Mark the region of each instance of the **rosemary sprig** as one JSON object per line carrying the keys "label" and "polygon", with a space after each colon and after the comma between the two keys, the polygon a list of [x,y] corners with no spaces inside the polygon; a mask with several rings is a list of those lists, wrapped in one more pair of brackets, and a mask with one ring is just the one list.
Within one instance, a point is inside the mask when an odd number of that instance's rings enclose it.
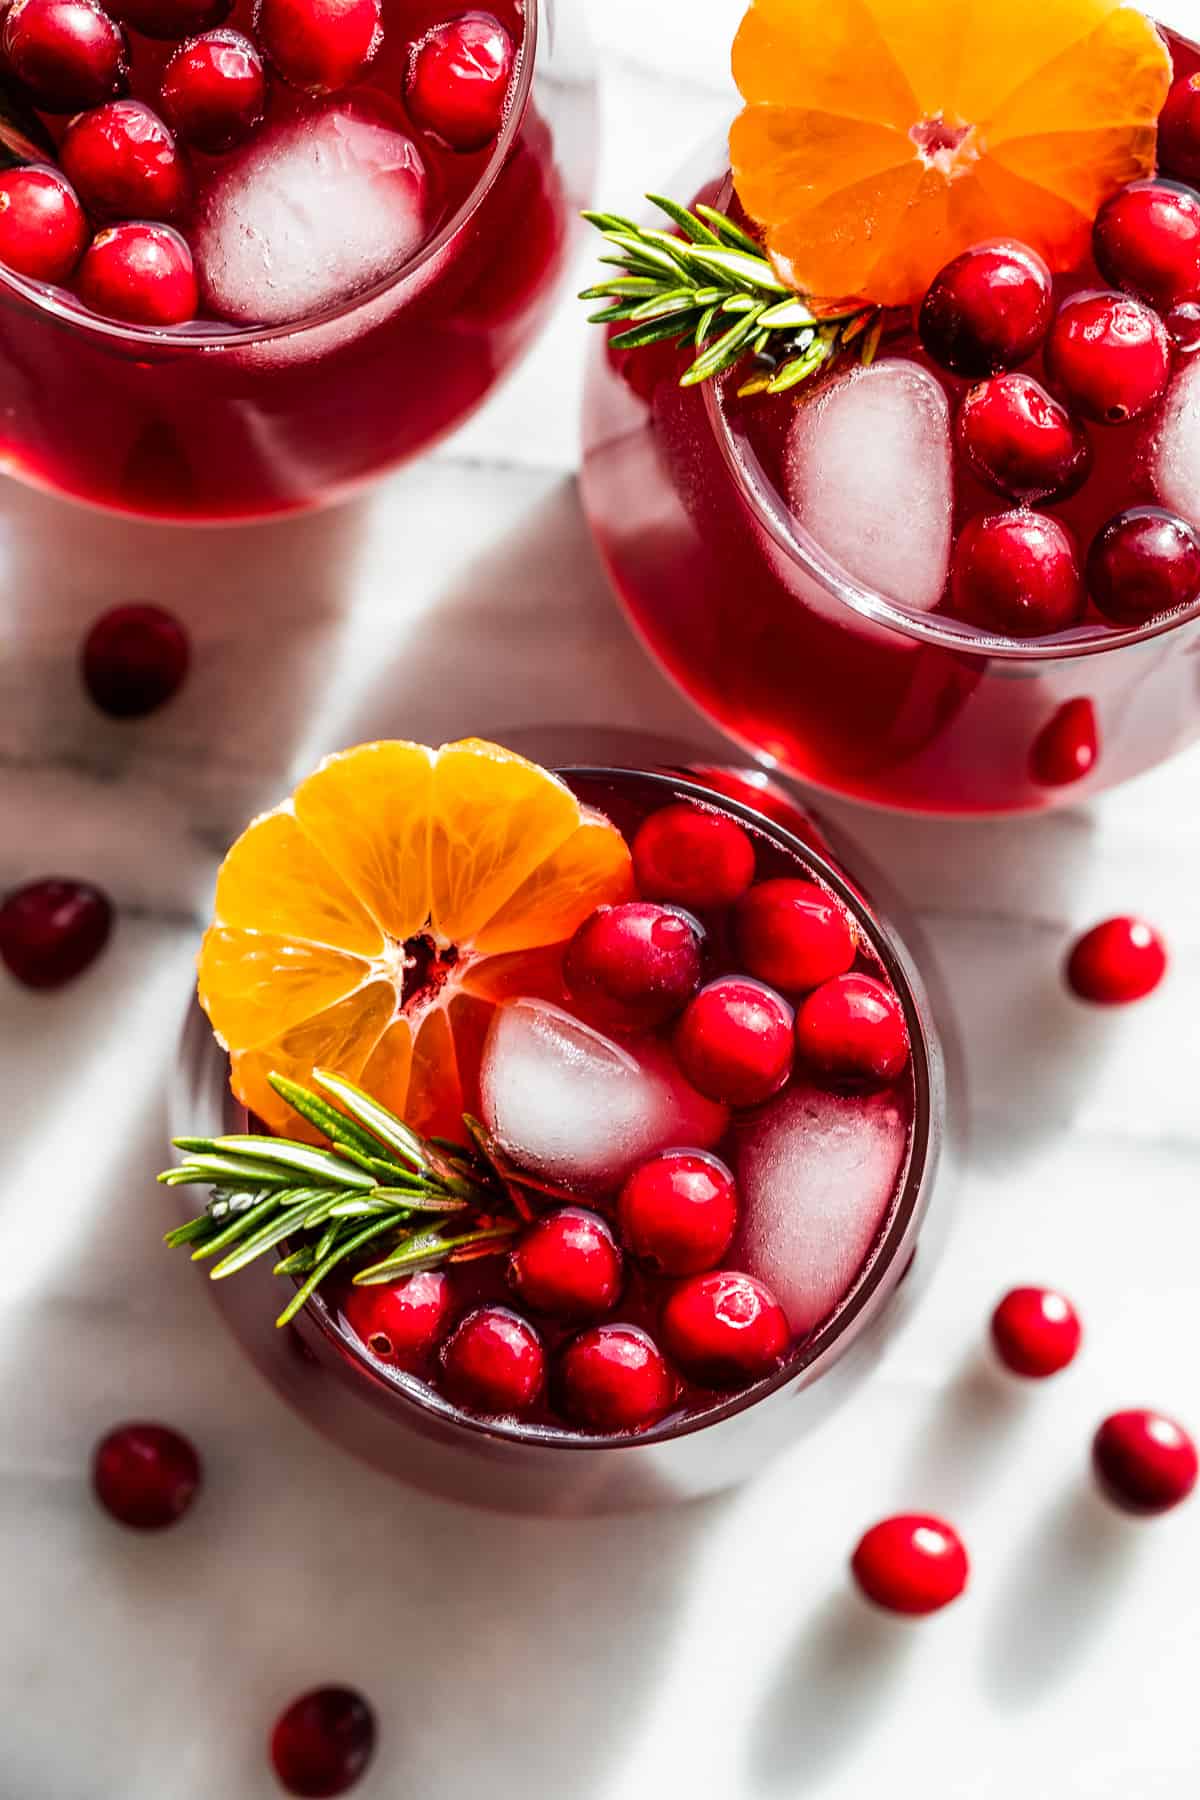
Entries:
{"label": "rosemary sprig", "polygon": [[755,240],[726,216],[701,203],[693,211],[653,193],[646,197],[684,234],[642,226],[618,214],[590,211],[582,216],[597,228],[615,252],[599,259],[622,271],[581,292],[580,299],[609,301],[606,308],[589,316],[591,323],[626,322],[629,327],[611,340],[616,349],[637,349],[669,338],[697,352],[679,385],[693,386],[719,375],[753,354],[763,366],[738,389],[741,394],[785,392],[818,371],[857,342],[863,362],[871,362],[879,343],[879,309],[861,302],[818,304],[797,294],[779,277]]}
{"label": "rosemary sprig", "polygon": [[[269,1077],[276,1092],[329,1141],[326,1149],[293,1140],[248,1134],[173,1140],[182,1160],[157,1178],[167,1186],[201,1185],[211,1188],[205,1211],[166,1235],[168,1247],[189,1246],[193,1261],[218,1259],[210,1271],[212,1279],[224,1279],[270,1251],[285,1249],[273,1272],[302,1279],[276,1322],[285,1326],[335,1268],[352,1259],[367,1258],[352,1276],[355,1283],[378,1284],[406,1273],[501,1250],[518,1230],[527,1211],[519,1205],[510,1170],[499,1170],[478,1147],[483,1134],[473,1121],[466,1121],[475,1149],[421,1137],[377,1101],[340,1076],[317,1069],[313,1077],[325,1094],[317,1094],[279,1075]],[[382,1260],[369,1260],[379,1250],[387,1251]]]}

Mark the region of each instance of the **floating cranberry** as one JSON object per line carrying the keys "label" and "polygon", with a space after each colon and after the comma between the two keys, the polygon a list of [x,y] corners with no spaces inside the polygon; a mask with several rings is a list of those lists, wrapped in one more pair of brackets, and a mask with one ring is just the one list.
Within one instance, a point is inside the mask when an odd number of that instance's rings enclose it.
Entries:
{"label": "floating cranberry", "polygon": [[1197,1449],[1190,1435],[1175,1421],[1156,1411],[1134,1409],[1115,1413],[1104,1420],[1094,1437],[1092,1451],[1093,1468],[1101,1488],[1115,1505],[1136,1515],[1149,1516],[1167,1512],[1184,1501],[1196,1486],[1198,1471]]}
{"label": "floating cranberry", "polygon": [[739,955],[749,974],[787,993],[803,993],[853,966],[857,949],[854,928],[844,906],[815,883],[781,877],[756,884],[738,901],[735,924]]}
{"label": "floating cranberry", "polygon": [[510,1253],[508,1276],[514,1291],[528,1308],[569,1322],[603,1315],[615,1305],[622,1289],[623,1259],[608,1224],[598,1214],[576,1207],[564,1207],[533,1222]]}
{"label": "floating cranberry", "polygon": [[1090,698],[1080,697],[1064,703],[1053,715],[1037,736],[1031,749],[1030,772],[1032,780],[1043,786],[1065,786],[1085,778],[1095,766],[1099,753],[1099,736],[1094,706]]}
{"label": "floating cranberry", "polygon": [[182,140],[209,153],[225,152],[249,137],[264,115],[266,84],[262,59],[255,45],[239,31],[214,30],[182,44],[170,58],[163,75],[160,98],[164,118]]}
{"label": "floating cranberry", "polygon": [[95,312],[124,321],[151,326],[165,326],[183,323],[194,317],[198,303],[198,292],[190,250],[184,239],[169,226],[144,223],[128,223],[110,227],[98,234],[81,262],[78,283],[80,298]]}
{"label": "floating cranberry", "polygon": [[201,1484],[201,1465],[195,1449],[187,1439],[170,1428],[155,1423],[122,1424],[100,1441],[93,1454],[92,1479],[95,1496],[114,1519],[133,1530],[161,1530],[176,1523],[188,1510]]}
{"label": "floating cranberry", "polygon": [[503,122],[514,57],[513,41],[498,20],[486,13],[475,11],[430,30],[412,49],[405,89],[408,110],[417,124],[436,134],[455,151],[464,152],[480,150],[496,138]]}
{"label": "floating cranberry", "polygon": [[1057,1291],[1035,1287],[1019,1287],[1008,1292],[996,1307],[991,1320],[991,1337],[998,1356],[1009,1370],[1023,1377],[1034,1379],[1048,1378],[1068,1366],[1078,1351],[1082,1335],[1080,1320],[1069,1300]]}
{"label": "floating cranberry", "polygon": [[545,1357],[540,1338],[528,1322],[505,1307],[493,1305],[478,1308],[464,1317],[442,1349],[443,1382],[450,1399],[464,1407],[487,1414],[517,1414],[528,1410],[538,1399],[544,1387]]}
{"label": "floating cranberry", "polygon": [[1177,79],[1172,86],[1158,121],[1158,157],[1162,173],[1193,186],[1200,182],[1200,73]]}
{"label": "floating cranberry", "polygon": [[951,594],[955,615],[989,632],[1021,638],[1054,634],[1076,624],[1084,607],[1085,593],[1076,546],[1069,529],[1056,518],[1022,509],[991,515],[977,515],[966,522],[955,545],[951,569]]}
{"label": "floating cranberry", "polygon": [[687,1078],[707,1098],[738,1107],[754,1106],[767,1099],[788,1081],[793,1059],[793,1011],[775,991],[750,978],[726,976],[708,984],[688,1005],[675,1035],[676,1056]]}
{"label": "floating cranberry", "polygon": [[673,1276],[689,1275],[712,1269],[720,1262],[733,1237],[738,1215],[738,1198],[734,1178],[724,1162],[706,1152],[678,1149],[659,1154],[640,1166],[625,1182],[619,1199],[618,1218],[622,1239],[632,1254],[658,1272]]}
{"label": "floating cranberry", "polygon": [[869,1529],[860,1540],[850,1562],[856,1583],[867,1598],[884,1609],[913,1617],[937,1612],[959,1597],[966,1587],[969,1571],[967,1554],[959,1536],[948,1522],[928,1515],[904,1514],[887,1518]]}
{"label": "floating cranberry", "polygon": [[1165,317],[1166,330],[1177,354],[1182,357],[1190,357],[1200,346],[1200,302],[1186,301],[1172,307]]}
{"label": "floating cranberry", "polygon": [[956,421],[956,441],[963,459],[979,481],[1014,499],[1028,501],[1063,497],[1076,491],[1087,477],[1092,461],[1091,445],[1085,429],[1032,377],[1019,372],[998,375],[972,388],[963,399]]}
{"label": "floating cranberry", "polygon": [[110,937],[113,918],[112,904],[101,890],[86,883],[54,878],[36,881],[10,892],[0,905],[0,958],[16,980],[33,989],[51,989],[65,984],[81,974],[101,952]]}
{"label": "floating cranberry", "polygon": [[662,1353],[647,1332],[633,1325],[614,1323],[595,1326],[573,1339],[562,1352],[558,1373],[558,1387],[562,1409],[573,1423],[598,1432],[636,1431],[656,1422],[667,1411],[674,1397],[674,1383]]}
{"label": "floating cranberry", "polygon": [[1170,367],[1170,343],[1162,320],[1140,300],[1115,292],[1086,292],[1067,299],[1058,311],[1047,340],[1045,354],[1047,371],[1085,418],[1115,426],[1141,417],[1156,405],[1166,388]]}
{"label": "floating cranberry", "polygon": [[873,976],[851,972],[827,981],[807,998],[797,1015],[795,1033],[797,1050],[804,1064],[821,1077],[836,1082],[883,1084],[893,1081],[907,1064],[910,1052],[907,1028],[899,999],[891,987]]}
{"label": "floating cranberry", "polygon": [[392,1285],[352,1286],[341,1305],[347,1324],[378,1360],[406,1368],[427,1358],[443,1334],[454,1302],[449,1277],[442,1271],[420,1271]]}
{"label": "floating cranberry", "polygon": [[271,1734],[270,1753],[275,1772],[286,1793],[308,1800],[322,1800],[348,1792],[355,1785],[370,1763],[376,1744],[376,1726],[372,1709],[361,1695],[352,1689],[330,1686],[309,1691],[293,1702],[278,1719]]}
{"label": "floating cranberry", "polygon": [[919,316],[919,333],[925,349],[941,366],[954,373],[978,379],[1018,365],[1034,353],[1046,334],[1053,313],[1050,270],[1033,250],[1016,241],[999,241],[974,247],[954,259],[938,274],[923,300]]}
{"label": "floating cranberry", "polygon": [[180,212],[189,196],[187,165],[168,127],[146,104],[136,100],[116,100],[74,118],[68,127],[59,150],[63,168],[91,215],[100,219],[168,220]]}
{"label": "floating cranberry", "polygon": [[1200,295],[1200,196],[1154,180],[1133,183],[1113,195],[1100,209],[1092,231],[1095,260],[1106,281],[1163,310]]}
{"label": "floating cranberry", "polygon": [[0,41],[7,64],[41,108],[49,112],[68,113],[99,104],[123,93],[128,85],[128,57],[123,33],[111,17],[91,0],[13,0],[4,14]]}
{"label": "floating cranberry", "polygon": [[315,95],[335,93],[355,80],[372,60],[382,42],[382,0],[258,0],[255,21],[259,43],[277,71],[290,86]]}
{"label": "floating cranberry", "polygon": [[1077,940],[1068,957],[1065,974],[1069,985],[1079,998],[1099,1005],[1121,1005],[1135,1002],[1154,992],[1167,970],[1167,950],[1161,937],[1148,923],[1131,916],[1117,916],[1095,926]]}
{"label": "floating cranberry", "polygon": [[0,263],[31,279],[60,284],[70,278],[89,240],[90,230],[78,198],[61,173],[49,167],[29,165],[0,172]]}
{"label": "floating cranberry", "polygon": [[564,979],[585,1018],[605,1030],[650,1030],[676,1015],[696,991],[701,975],[702,932],[696,921],[684,912],[649,902],[631,902],[599,909],[579,927],[564,956]]}
{"label": "floating cranberry", "polygon": [[116,718],[143,717],[163,705],[178,691],[186,676],[190,660],[190,644],[181,623],[163,608],[139,602],[115,607],[96,618],[85,639],[81,655],[81,673],[89,695],[101,710]]}
{"label": "floating cranberry", "polygon": [[759,1379],[777,1367],[790,1342],[790,1330],[782,1307],[768,1288],[749,1274],[725,1270],[697,1275],[682,1282],[669,1296],[662,1313],[662,1332],[667,1351],[691,1379],[712,1388],[736,1387]]}
{"label": "floating cranberry", "polygon": [[234,0],[116,0],[112,10],[122,21],[144,35],[163,41],[177,41],[222,24],[233,8]]}
{"label": "floating cranberry", "polygon": [[1180,517],[1155,507],[1136,507],[1120,514],[1104,527],[1093,542],[1087,561],[1087,584],[1097,609],[1116,624],[1136,626],[1173,609],[1188,605],[1200,595],[1200,535]]}
{"label": "floating cranberry", "polygon": [[722,908],[733,904],[749,887],[754,877],[755,855],[752,839],[736,821],[726,815],[687,803],[669,805],[646,819],[634,837],[632,847],[635,875],[641,893],[648,898],[698,910]]}

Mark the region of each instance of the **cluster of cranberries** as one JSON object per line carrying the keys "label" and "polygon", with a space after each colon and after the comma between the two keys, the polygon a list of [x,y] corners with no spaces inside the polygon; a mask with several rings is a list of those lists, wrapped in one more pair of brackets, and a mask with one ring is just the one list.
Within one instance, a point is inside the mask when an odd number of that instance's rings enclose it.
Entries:
{"label": "cluster of cranberries", "polygon": [[[70,285],[93,312],[144,326],[177,326],[195,317],[202,297],[186,233],[202,160],[227,154],[253,137],[268,114],[271,80],[318,102],[361,79],[383,43],[382,0],[257,0],[251,35],[225,25],[235,0],[118,0],[106,11],[97,0],[10,0],[0,26],[0,74],[47,121],[46,146],[57,145],[57,162],[27,164],[0,173],[0,263],[26,277],[58,286]],[[403,101],[413,125],[451,152],[476,152],[494,139],[503,121],[515,55],[511,36],[489,12],[467,12],[427,31],[407,48]],[[131,55],[130,33],[175,47],[166,59],[147,57],[155,85],[142,96],[130,96],[131,66],[142,69],[142,59]]]}

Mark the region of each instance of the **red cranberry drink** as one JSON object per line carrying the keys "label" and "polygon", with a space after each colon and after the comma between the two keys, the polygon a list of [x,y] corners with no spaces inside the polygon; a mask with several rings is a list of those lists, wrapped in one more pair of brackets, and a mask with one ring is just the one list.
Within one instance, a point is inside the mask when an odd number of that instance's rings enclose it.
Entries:
{"label": "red cranberry drink", "polygon": [[577,146],[590,92],[561,82],[549,98],[550,48],[538,38],[549,0],[499,0],[484,11],[421,0],[129,0],[107,12],[94,0],[12,0],[0,29],[0,50],[16,96],[1,121],[0,269],[0,451],[11,474],[80,499],[150,517],[217,521],[275,514],[331,500],[446,433],[482,399],[536,331],[563,260],[574,170],[560,167],[558,110],[571,106]]}
{"label": "red cranberry drink", "polygon": [[[594,289],[611,336],[591,375],[586,422],[585,501],[613,579],[645,641],[689,695],[737,739],[813,783],[850,797],[917,811],[959,813],[1040,810],[1130,777],[1190,742],[1200,729],[1194,666],[1200,639],[1200,142],[1200,50],[1115,0],[1085,0],[1086,25],[1060,0],[1000,12],[978,31],[950,0],[922,0],[918,32],[901,0],[871,0],[881,35],[843,91],[830,84],[844,54],[832,7],[820,46],[803,38],[800,0],[754,0],[735,45],[734,70],[748,105],[733,129],[731,174],[714,158],[694,211],[669,206],[671,235],[594,214],[626,268]],[[924,67],[930,44],[958,44],[946,67]],[[1122,120],[1112,124],[1099,95],[1120,88]]]}
{"label": "red cranberry drink", "polygon": [[[284,809],[253,825],[228,856],[201,962],[200,994],[228,1062],[196,1015],[186,1043],[189,1124],[213,1124],[214,1137],[180,1139],[184,1161],[166,1180],[212,1187],[208,1210],[172,1235],[225,1274],[248,1271],[217,1288],[236,1330],[276,1382],[333,1437],[410,1480],[483,1503],[534,1510],[585,1510],[661,1501],[728,1485],[792,1439],[841,1386],[832,1369],[882,1311],[911,1260],[937,1157],[943,1110],[940,1056],[920,987],[886,925],[834,864],[755,813],[707,788],[653,772],[575,769],[559,779],[494,746],[471,744],[430,751],[374,744],[329,760]],[[281,857],[310,884],[290,897],[279,888]],[[379,951],[367,950],[374,916],[388,914]],[[464,852],[460,826],[470,821],[478,843]],[[285,938],[278,977],[265,966]],[[321,928],[328,949],[299,935]],[[244,1131],[247,1112],[271,1130]]]}

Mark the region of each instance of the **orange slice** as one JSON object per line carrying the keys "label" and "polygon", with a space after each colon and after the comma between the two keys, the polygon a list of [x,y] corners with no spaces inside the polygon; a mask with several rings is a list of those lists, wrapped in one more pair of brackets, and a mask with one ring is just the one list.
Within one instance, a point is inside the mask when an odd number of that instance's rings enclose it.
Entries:
{"label": "orange slice", "polygon": [[779,274],[801,293],[898,305],[917,302],[946,261],[977,242],[1000,236],[1015,237],[1041,252],[1055,272],[1076,267],[1086,256],[1094,214],[1117,188],[1154,171],[1157,119],[1171,83],[1171,59],[1155,25],[1123,0],[791,0],[753,0],[733,44],[733,72],[746,105],[731,132],[731,156],[737,196],[763,233]]}
{"label": "orange slice", "polygon": [[233,846],[219,872],[213,921],[199,959],[199,995],[220,1043],[230,1053],[234,1093],[271,1127],[297,1134],[303,1125],[268,1085],[274,1071],[308,1085],[314,1067],[330,1068],[361,1084],[420,1131],[460,1136],[463,1100],[470,1097],[491,1010],[504,998],[554,985],[555,951],[596,907],[632,893],[630,852],[613,824],[583,807],[559,779],[503,748],[472,739],[435,750],[404,742],[371,743],[331,757],[278,808],[252,823]]}

